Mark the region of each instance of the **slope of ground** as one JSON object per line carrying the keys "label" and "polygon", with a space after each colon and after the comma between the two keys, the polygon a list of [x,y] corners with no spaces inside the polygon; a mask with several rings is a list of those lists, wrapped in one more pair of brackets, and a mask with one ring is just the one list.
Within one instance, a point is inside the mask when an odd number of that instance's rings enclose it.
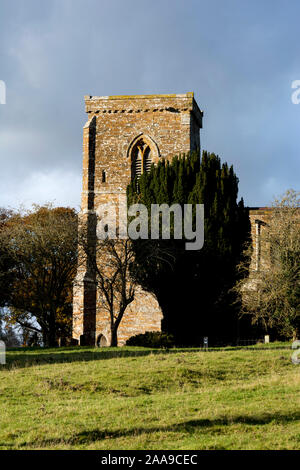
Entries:
{"label": "slope of ground", "polygon": [[279,349],[242,348],[205,351],[190,349],[163,351],[139,348],[101,349],[77,348],[10,350],[7,354],[7,366],[0,365],[0,449],[9,449],[223,449],[300,449],[300,367],[291,363],[291,350],[279,345]]}

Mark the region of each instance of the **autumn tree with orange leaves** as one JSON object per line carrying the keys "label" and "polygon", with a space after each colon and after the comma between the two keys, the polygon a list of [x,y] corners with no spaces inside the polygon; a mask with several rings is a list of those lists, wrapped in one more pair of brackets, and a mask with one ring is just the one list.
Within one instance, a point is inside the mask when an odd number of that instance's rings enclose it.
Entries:
{"label": "autumn tree with orange leaves", "polygon": [[[54,208],[50,205],[44,206],[34,206],[32,210],[22,213],[10,214],[0,228],[0,267],[5,265],[7,271],[0,273],[0,282],[7,277],[10,282],[2,285],[2,303],[7,307],[5,321],[11,324],[15,324],[25,329],[42,335],[44,346],[56,346],[59,338],[65,338],[71,336],[72,311],[72,284],[76,271],[77,249],[77,215],[74,209],[61,207]],[[6,266],[2,257],[5,255],[7,261]]]}

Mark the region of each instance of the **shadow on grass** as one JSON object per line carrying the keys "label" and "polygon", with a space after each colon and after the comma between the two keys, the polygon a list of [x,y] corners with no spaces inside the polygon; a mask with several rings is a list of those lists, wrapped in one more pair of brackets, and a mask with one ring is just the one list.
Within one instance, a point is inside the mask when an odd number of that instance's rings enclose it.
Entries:
{"label": "shadow on grass", "polygon": [[[79,433],[69,438],[56,438],[43,440],[38,439],[31,444],[34,446],[44,447],[62,444],[73,446],[77,446],[88,445],[101,440],[114,439],[128,437],[137,437],[144,434],[150,434],[158,432],[184,432],[188,434],[193,434],[203,430],[209,431],[209,429],[215,428],[225,427],[224,432],[226,432],[226,427],[231,425],[238,424],[253,426],[261,426],[271,424],[286,424],[292,421],[300,420],[300,411],[290,415],[280,414],[269,414],[265,413],[255,416],[240,415],[230,418],[225,417],[216,419],[202,419],[192,420],[172,425],[166,426],[147,427],[133,428],[129,430],[117,430],[113,431],[96,429]],[[23,446],[28,446],[29,443],[24,443]]]}
{"label": "shadow on grass", "polygon": [[80,362],[84,362],[117,358],[141,357],[153,354],[167,354],[174,353],[203,352],[207,353],[220,351],[227,352],[240,350],[249,351],[249,350],[256,351],[271,349],[279,349],[283,350],[290,349],[290,346],[284,346],[268,348],[248,347],[236,347],[212,348],[205,350],[199,347],[160,349],[143,348],[139,347],[97,348],[73,346],[74,347],[51,348],[16,348],[7,350],[7,364],[1,366],[0,371],[4,369],[21,368],[38,365]]}
{"label": "shadow on grass", "polygon": [[162,354],[192,352],[196,352],[201,349],[191,348],[182,350],[178,349],[155,349],[137,348],[131,347],[130,349],[125,347],[119,348],[97,348],[93,349],[86,347],[70,347],[49,350],[40,348],[29,348],[8,350],[6,365],[1,366],[1,369],[22,368],[38,365],[66,363],[81,362],[85,362],[117,358],[142,357],[152,354]]}

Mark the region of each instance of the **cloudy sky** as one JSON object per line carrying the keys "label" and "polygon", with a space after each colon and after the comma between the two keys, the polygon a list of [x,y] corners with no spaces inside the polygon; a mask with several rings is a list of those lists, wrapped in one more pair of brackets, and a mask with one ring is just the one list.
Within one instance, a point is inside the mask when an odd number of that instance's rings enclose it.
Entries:
{"label": "cloudy sky", "polygon": [[274,197],[289,188],[299,189],[300,159],[300,106],[292,103],[292,82],[300,79],[299,21],[300,5],[298,0],[82,0],[0,0],[0,79],[6,83],[6,105],[0,104],[0,206],[50,202],[79,207],[81,186],[82,130],[85,119],[83,95],[175,93],[194,91],[197,102],[205,114],[201,138],[203,149],[219,154],[222,160],[234,165],[240,181],[240,194],[249,206],[268,205]]}

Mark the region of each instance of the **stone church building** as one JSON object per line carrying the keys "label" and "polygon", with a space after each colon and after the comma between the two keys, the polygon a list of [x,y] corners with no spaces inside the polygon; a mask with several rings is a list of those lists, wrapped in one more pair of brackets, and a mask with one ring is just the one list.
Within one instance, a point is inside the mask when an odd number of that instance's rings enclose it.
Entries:
{"label": "stone church building", "polygon": [[[152,163],[158,162],[162,158],[170,160],[176,155],[194,150],[200,149],[200,129],[202,125],[203,112],[199,109],[192,92],[183,94],[118,96],[85,96],[85,108],[88,115],[88,120],[83,129],[83,175],[80,222],[88,227],[94,223],[97,211],[101,205],[107,203],[118,204],[120,195],[125,195],[127,186],[131,179],[150,169]],[[73,303],[73,337],[81,344],[106,346],[110,341],[110,321],[108,312],[103,308],[103,303],[96,288],[96,279],[87,264],[81,264],[78,268],[77,276],[74,284]],[[162,312],[154,296],[138,287],[134,300],[127,308],[118,330],[118,344],[123,346],[129,337],[148,331],[157,331],[161,329]],[[257,209],[250,214],[253,235],[257,247],[254,255],[259,263],[259,234],[261,227],[261,210]]]}

